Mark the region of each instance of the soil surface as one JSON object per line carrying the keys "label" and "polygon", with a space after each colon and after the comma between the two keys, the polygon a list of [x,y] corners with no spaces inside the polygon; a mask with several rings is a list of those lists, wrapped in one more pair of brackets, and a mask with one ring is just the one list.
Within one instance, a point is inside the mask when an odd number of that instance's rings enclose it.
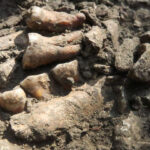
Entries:
{"label": "soil surface", "polygon": [[[9,112],[4,108],[0,108],[0,150],[57,150],[150,150],[150,76],[150,58],[148,57],[150,52],[150,32],[150,4],[150,0],[95,0],[91,1],[73,0],[0,0],[0,92],[9,91],[18,86],[23,80],[32,75],[37,75],[45,73],[50,74],[50,87],[52,92],[42,101],[32,95],[30,91],[26,92],[27,100],[25,108],[23,112],[16,114]],[[72,44],[79,44],[81,47],[80,53],[72,59],[64,60],[60,62],[56,61],[50,64],[38,67],[35,69],[27,70],[23,69],[22,64],[23,56],[28,46],[27,35],[32,32],[40,34],[46,37],[50,37],[62,35],[69,33],[76,30],[80,30],[83,34],[83,39]],[[57,130],[49,136],[49,123],[47,128],[39,124],[30,123],[29,119],[40,117],[40,112],[43,116],[44,110],[43,103],[51,104],[48,102],[55,98],[62,99],[73,91],[82,91],[92,97],[93,100],[99,97],[90,89],[98,87],[101,91],[103,99],[103,104],[96,108],[94,102],[90,103],[89,108],[85,108],[88,113],[93,111],[91,115],[82,114],[82,106],[73,106],[76,112],[73,113],[73,125],[67,127],[63,127]],[[79,12],[83,13],[86,19],[82,26],[75,29],[67,29],[61,33],[32,29],[28,27],[26,22],[29,10],[33,5],[50,11],[54,10],[58,12],[65,12],[73,15]],[[77,60],[79,66],[78,70],[72,78],[67,79],[63,73],[69,71],[64,66],[63,71],[59,74],[57,70],[51,73],[53,67],[57,65],[72,61]],[[64,114],[56,112],[56,119],[64,118]],[[22,33],[14,38],[11,36],[19,31]],[[72,80],[79,74],[80,78],[78,82]],[[24,127],[24,135],[19,129]],[[71,109],[65,107],[70,115]],[[45,109],[51,109],[51,106],[46,106]],[[16,63],[8,62],[14,59]],[[66,105],[71,108],[72,103]],[[27,131],[32,128],[31,134]],[[50,112],[46,112],[48,117]],[[73,67],[70,65],[75,70],[76,66]],[[56,110],[61,112],[61,109]],[[16,124],[13,122],[17,120]],[[63,47],[64,43],[60,46]]]}

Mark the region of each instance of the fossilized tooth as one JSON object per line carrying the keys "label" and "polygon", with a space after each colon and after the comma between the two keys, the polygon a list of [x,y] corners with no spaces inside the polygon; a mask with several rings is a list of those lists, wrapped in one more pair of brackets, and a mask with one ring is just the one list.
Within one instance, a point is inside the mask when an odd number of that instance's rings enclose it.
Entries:
{"label": "fossilized tooth", "polygon": [[57,136],[58,131],[60,133],[62,128],[63,130],[66,129],[66,130],[71,127],[78,123],[81,119],[86,118],[92,115],[93,113],[101,108],[103,98],[102,98],[100,89],[98,88],[93,87],[88,89],[90,93],[88,93],[84,91],[74,91],[72,92],[68,95],[64,97],[56,98],[46,102],[41,102],[33,106],[30,113],[23,113],[16,115],[12,116],[11,121],[10,119],[11,128],[13,131],[16,137],[21,138],[25,140],[36,141],[46,140],[47,138],[51,136]]}
{"label": "fossilized tooth", "polygon": [[38,99],[47,99],[49,97],[50,93],[50,80],[48,76],[48,74],[44,73],[43,74],[37,75],[28,76],[28,77],[23,80],[20,84],[23,89],[34,97]]}
{"label": "fossilized tooth", "polygon": [[26,95],[24,91],[22,90],[24,89],[18,88],[14,89],[10,91],[7,91],[3,93],[0,93],[0,107],[1,107],[6,110],[14,113],[18,113],[23,111],[25,107],[26,99]]}
{"label": "fossilized tooth", "polygon": [[68,89],[70,89],[72,85],[76,82],[78,82],[80,77],[78,67],[78,62],[79,61],[75,60],[70,62],[59,64],[52,69],[51,72],[53,76],[55,79],[56,80],[64,87]]}
{"label": "fossilized tooth", "polygon": [[60,46],[66,45],[69,44],[76,44],[80,42],[82,40],[83,34],[81,31],[75,31],[73,32],[61,35],[50,37],[46,37],[41,35],[37,33],[30,33],[28,34],[29,38],[29,39],[33,39],[32,42],[34,39],[34,42],[42,42],[55,45]]}
{"label": "fossilized tooth", "polygon": [[48,30],[54,32],[61,32],[67,29],[71,29],[79,27],[84,23],[86,18],[84,14],[80,13],[78,13],[74,15],[68,14],[64,12],[49,11],[39,7],[35,6],[33,6],[29,11],[29,16],[26,21],[28,27],[35,30],[37,29],[40,30]]}
{"label": "fossilized tooth", "polygon": [[76,56],[79,52],[81,48],[81,46],[79,45],[70,45],[63,47],[53,45],[48,43],[49,42],[40,41],[36,40],[38,37],[31,34],[30,36],[29,34],[29,45],[23,57],[22,64],[23,62],[23,68],[26,69],[31,69],[36,68],[40,66],[50,64],[57,61],[67,60]]}
{"label": "fossilized tooth", "polygon": [[22,46],[26,46],[28,42],[27,38],[23,32],[24,31],[19,31],[14,33],[1,37],[0,38],[0,50],[6,50],[16,46],[17,45]]}

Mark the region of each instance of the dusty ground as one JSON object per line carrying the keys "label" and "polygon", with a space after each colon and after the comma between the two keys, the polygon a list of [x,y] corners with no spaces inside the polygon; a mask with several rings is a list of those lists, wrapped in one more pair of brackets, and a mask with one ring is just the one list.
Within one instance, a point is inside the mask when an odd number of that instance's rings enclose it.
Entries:
{"label": "dusty ground", "polygon": [[[55,137],[50,137],[43,141],[36,142],[32,141],[19,138],[18,137],[11,128],[10,122],[12,116],[14,115],[0,108],[0,150],[14,150],[18,149],[33,150],[113,150],[150,150],[150,97],[149,76],[137,76],[136,81],[132,74],[132,66],[139,60],[140,56],[137,50],[127,53],[122,52],[123,56],[118,64],[115,59],[117,54],[115,52],[119,49],[124,49],[128,43],[124,46],[118,48],[118,45],[122,45],[124,39],[128,38],[132,39],[137,38],[140,42],[141,35],[150,30],[150,4],[149,0],[101,0],[85,1],[83,4],[81,0],[76,1],[70,0],[22,0],[0,0],[0,42],[2,37],[6,36],[21,30],[26,34],[32,32],[25,23],[27,11],[31,6],[39,6],[49,10],[63,11],[74,14],[75,12],[80,11],[86,14],[86,21],[82,28],[78,28],[84,33],[88,32],[92,26],[98,26],[103,29],[107,29],[107,37],[104,41],[103,46],[104,53],[96,53],[94,47],[91,52],[87,47],[89,41],[83,41],[82,46],[82,52],[76,57],[79,62],[80,73],[82,77],[80,83],[76,84],[73,89],[84,88],[82,85],[87,84],[94,87],[97,82],[104,78],[105,78],[105,82],[102,88],[102,93],[104,100],[102,107],[96,110],[94,114],[87,118],[79,118],[78,123],[68,130],[63,130]],[[16,86],[29,75],[36,75],[42,73],[48,73],[52,67],[59,63],[57,62],[53,64],[28,71],[22,70],[22,56],[27,46],[15,44],[14,46],[5,49],[1,49],[1,42],[0,44],[0,65],[15,57],[17,63],[6,84],[6,85],[0,80],[1,92],[10,90]],[[54,93],[50,96],[53,98],[66,95],[70,92],[55,84],[54,87]],[[117,30],[112,26],[112,30],[116,33],[113,35],[110,34],[104,21],[110,20],[111,19],[117,21],[119,26]],[[40,101],[37,100],[28,95],[30,101],[27,105],[26,111]],[[50,33],[43,31],[34,31],[46,36],[58,35],[58,33]],[[134,50],[142,44],[139,42],[136,46],[136,42],[132,40],[128,49],[135,46]],[[96,64],[103,64],[105,68],[92,67]],[[150,44],[150,38],[145,42]],[[119,38],[116,40],[117,33]],[[72,31],[64,31],[68,33]],[[146,83],[142,81],[146,79]],[[146,68],[147,71],[150,68]],[[131,53],[135,55],[130,55]]]}

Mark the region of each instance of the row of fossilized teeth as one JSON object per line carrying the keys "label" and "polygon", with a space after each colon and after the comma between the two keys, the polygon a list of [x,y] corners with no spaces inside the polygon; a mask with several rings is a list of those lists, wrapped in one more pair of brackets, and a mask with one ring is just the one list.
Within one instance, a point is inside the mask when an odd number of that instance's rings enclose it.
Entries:
{"label": "row of fossilized teeth", "polygon": [[[6,37],[1,40],[4,41],[11,38],[12,40],[8,40],[7,44],[4,43],[0,48],[3,49],[7,49],[10,47],[21,43],[23,46],[28,45],[23,57],[23,61],[22,61],[24,69],[30,69],[49,64],[53,62],[58,61],[67,60],[76,56],[79,52],[81,48],[79,42],[82,38],[82,31],[77,31],[72,33],[51,37],[45,37],[37,33],[28,33],[28,41],[24,35],[21,42],[17,37],[23,32],[18,32]],[[26,95],[24,90],[28,93],[34,97],[38,99],[42,99],[49,98],[50,94],[50,79],[48,74],[44,73],[39,75],[33,76],[28,77],[20,83],[21,88],[20,86],[10,91],[5,92],[0,94],[0,106],[6,110],[11,112],[16,113],[23,111],[25,107],[26,99]],[[53,32],[62,32],[68,29],[73,29],[81,26],[85,20],[84,14],[80,13],[73,15],[62,12],[48,11],[38,7],[32,7],[29,11],[29,15],[26,21],[27,22],[27,26],[33,30],[47,30]],[[72,82],[79,80],[78,63],[76,60],[66,64],[62,64],[58,66],[52,70],[53,76],[65,87],[70,88]]]}
{"label": "row of fossilized teeth", "polygon": [[[21,87],[18,87],[10,91],[5,92],[0,94],[0,106],[6,110],[10,111],[15,113],[23,111],[25,107],[26,100],[26,98],[27,100],[25,92],[36,98],[40,100],[42,100],[46,99],[46,100],[50,99],[50,97],[52,93],[51,89],[53,89],[52,85],[51,84],[51,80],[53,80],[52,76],[51,78],[47,73],[41,73],[43,74],[29,76],[23,80],[20,84]],[[51,74],[55,79],[64,89],[69,90],[71,89],[72,85],[80,80],[80,77],[78,67],[78,62],[77,60],[73,60],[73,61],[65,63],[59,64],[51,70]]]}

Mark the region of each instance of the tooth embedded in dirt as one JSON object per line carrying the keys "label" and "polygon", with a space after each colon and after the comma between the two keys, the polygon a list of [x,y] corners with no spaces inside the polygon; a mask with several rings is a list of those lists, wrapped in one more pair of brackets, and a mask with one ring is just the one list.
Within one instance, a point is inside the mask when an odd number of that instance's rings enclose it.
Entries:
{"label": "tooth embedded in dirt", "polygon": [[24,91],[20,88],[17,88],[10,91],[7,91],[3,93],[0,93],[0,107],[1,107],[6,110],[14,113],[18,113],[23,111],[25,107],[26,99],[26,95]]}
{"label": "tooth embedded in dirt", "polygon": [[35,6],[33,6],[29,11],[29,16],[26,21],[28,27],[35,30],[35,29],[42,30],[48,30],[54,32],[61,32],[67,29],[71,29],[79,27],[84,23],[86,18],[84,14],[80,13],[78,13],[74,15],[68,14],[64,12],[49,11],[39,7]]}
{"label": "tooth embedded in dirt", "polygon": [[59,64],[51,70],[51,72],[53,76],[55,79],[56,80],[64,87],[67,89],[70,89],[72,85],[76,82],[78,82],[80,77],[78,67],[78,61],[76,60],[73,61],[61,64]]}
{"label": "tooth embedded in dirt", "polygon": [[71,92],[68,96],[52,99],[51,101],[45,102],[41,102],[37,104],[34,105],[31,109],[31,113],[23,113],[16,115],[12,116],[10,122],[11,128],[14,133],[16,137],[26,140],[33,141],[38,141],[45,140],[50,137],[53,136],[57,137],[57,133],[61,133],[61,129],[66,130],[75,125],[81,120],[90,116],[96,111],[97,111],[101,108],[103,97],[102,99],[100,88],[98,88],[92,87],[94,88],[88,88],[88,90],[90,90],[90,94],[86,93],[88,92],[80,91],[75,91]]}
{"label": "tooth embedded in dirt", "polygon": [[79,45],[70,45],[63,47],[52,45],[47,42],[43,41],[40,41],[36,40],[37,36],[30,36],[29,34],[29,45],[23,57],[22,64],[23,62],[23,68],[26,69],[31,69],[36,68],[40,66],[50,64],[54,62],[59,61],[67,60],[76,56],[79,52],[81,48],[81,46]]}
{"label": "tooth embedded in dirt", "polygon": [[6,50],[16,46],[17,45],[22,46],[26,46],[28,42],[27,38],[23,32],[24,31],[19,31],[14,33],[1,37],[0,38],[0,52],[2,50]]}
{"label": "tooth embedded in dirt", "polygon": [[61,35],[54,36],[52,37],[46,37],[41,35],[37,33],[30,33],[28,34],[29,38],[29,41],[32,42],[36,42],[38,43],[40,41],[44,41],[46,43],[55,45],[60,46],[66,45],[69,44],[76,44],[81,42],[83,35],[84,34],[80,31],[73,31],[75,32],[68,33]]}
{"label": "tooth embedded in dirt", "polygon": [[44,74],[36,75],[29,76],[23,80],[20,84],[23,89],[34,97],[38,99],[47,99],[49,97],[50,93],[50,80],[47,74],[46,73],[42,73]]}

